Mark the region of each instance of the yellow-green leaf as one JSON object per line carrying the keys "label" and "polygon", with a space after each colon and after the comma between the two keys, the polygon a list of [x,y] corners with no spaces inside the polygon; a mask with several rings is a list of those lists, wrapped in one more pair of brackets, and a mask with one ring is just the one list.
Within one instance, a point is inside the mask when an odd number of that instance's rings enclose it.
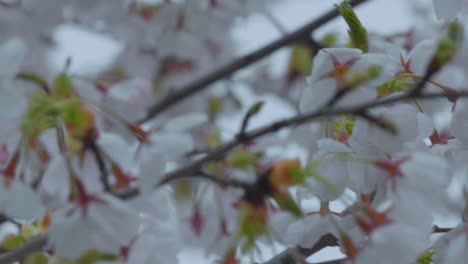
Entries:
{"label": "yellow-green leaf", "polygon": [[32,82],[38,85],[45,90],[49,90],[48,89],[47,81],[41,77],[33,73],[25,72],[21,72],[16,75],[16,78],[22,80]]}
{"label": "yellow-green leaf", "polygon": [[341,15],[347,23],[349,28],[348,32],[351,42],[352,47],[360,49],[364,52],[368,52],[368,37],[367,32],[365,28],[362,24],[357,16],[354,12],[352,7],[347,1],[343,1],[341,5],[335,5]]}
{"label": "yellow-green leaf", "polygon": [[293,46],[291,55],[289,63],[289,71],[293,73],[299,73],[305,75],[306,75],[310,74],[312,66],[313,57],[313,53],[312,48],[304,45],[299,45],[299,44]]}
{"label": "yellow-green leaf", "polygon": [[91,249],[84,253],[77,261],[80,264],[90,264],[94,263],[98,261],[109,260],[117,260],[118,258],[117,256],[110,254],[98,252],[97,250],[93,249]]}
{"label": "yellow-green leaf", "polygon": [[252,106],[250,107],[247,113],[250,116],[257,114],[261,109],[263,107],[264,103],[263,101],[259,101],[261,102],[257,102]]}
{"label": "yellow-green leaf", "polygon": [[303,214],[299,206],[290,195],[287,191],[283,191],[285,192],[276,192],[273,196],[274,199],[280,208],[291,213],[296,217],[300,217]]}
{"label": "yellow-green leaf", "polygon": [[18,247],[22,245],[27,242],[27,238],[26,240],[22,235],[16,235],[18,236],[12,235],[11,236],[7,236],[0,247],[0,252],[8,251]]}
{"label": "yellow-green leaf", "polygon": [[238,150],[233,152],[228,156],[227,160],[228,164],[234,167],[241,169],[247,170],[253,167],[261,156],[261,154],[259,153],[253,153],[248,151],[244,149],[240,149]]}
{"label": "yellow-green leaf", "polygon": [[212,121],[221,110],[224,102],[224,98],[220,97],[213,97],[209,99],[207,105],[207,111],[209,116]]}
{"label": "yellow-green leaf", "polygon": [[434,254],[434,251],[429,251],[422,255],[421,255],[415,263],[416,264],[431,264],[432,262],[432,258]]}
{"label": "yellow-green leaf", "polygon": [[56,78],[54,82],[54,86],[51,91],[50,93],[52,97],[59,98],[65,98],[71,96],[73,92],[73,86],[70,78],[64,73],[60,73]]}
{"label": "yellow-green leaf", "polygon": [[436,71],[452,59],[459,47],[459,44],[462,38],[463,31],[463,27],[457,22],[451,22],[448,26],[445,36],[440,40],[436,49],[435,56],[431,62],[428,66],[430,71]]}
{"label": "yellow-green leaf", "polygon": [[44,254],[40,252],[36,252],[27,256],[24,260],[23,264],[48,264],[48,259]]}

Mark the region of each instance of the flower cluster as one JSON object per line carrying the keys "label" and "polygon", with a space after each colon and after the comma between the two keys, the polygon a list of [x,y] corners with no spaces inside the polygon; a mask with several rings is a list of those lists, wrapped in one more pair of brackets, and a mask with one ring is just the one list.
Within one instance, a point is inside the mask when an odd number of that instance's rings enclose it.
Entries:
{"label": "flower cluster", "polygon": [[[266,0],[73,1],[10,1],[0,0],[0,214],[0,232],[4,223],[14,224],[14,230],[0,241],[0,262],[44,263],[153,264],[177,263],[182,250],[198,246],[220,263],[231,264],[242,263],[247,255],[256,259],[262,245],[299,246],[300,251],[276,256],[303,261],[331,236],[344,257],[338,262],[357,264],[386,263],[464,263],[468,245],[468,169],[468,114],[466,53],[468,42],[463,38],[462,20],[450,21],[466,8],[463,1],[433,1],[437,16],[443,19],[439,30],[424,31],[416,26],[411,32],[389,37],[369,34],[350,5],[364,1],[344,2],[336,8],[349,26],[349,43],[341,43],[329,34],[318,43],[303,29],[234,62],[235,52],[230,31],[239,18],[265,12],[270,17]],[[47,67],[48,52],[54,48],[53,32],[62,24],[69,24],[112,37],[124,46],[118,58],[104,70],[88,76],[77,75],[67,66],[58,72]],[[271,76],[264,65],[238,79],[233,72],[263,57],[274,46],[293,44],[289,64],[281,77]],[[243,96],[273,99],[298,114],[261,126],[259,119],[269,106]],[[227,85],[214,82],[223,78],[231,78]]]}

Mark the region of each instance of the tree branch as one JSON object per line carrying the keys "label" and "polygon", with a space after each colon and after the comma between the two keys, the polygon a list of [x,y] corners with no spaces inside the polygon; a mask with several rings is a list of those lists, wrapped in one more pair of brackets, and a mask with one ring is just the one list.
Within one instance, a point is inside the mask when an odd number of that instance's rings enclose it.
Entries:
{"label": "tree branch", "polygon": [[[159,183],[154,187],[159,187],[177,180],[194,177],[201,169],[204,164],[210,161],[215,160],[222,156],[229,151],[244,143],[267,134],[272,133],[284,128],[305,123],[327,117],[346,114],[359,114],[371,108],[383,106],[390,104],[399,102],[413,98],[420,99],[428,99],[444,97],[451,98],[468,97],[468,92],[450,93],[419,93],[415,95],[409,93],[400,95],[351,107],[334,109],[325,109],[309,114],[301,115],[275,122],[269,125],[255,129],[247,133],[241,138],[237,138],[215,149],[202,158],[186,166],[173,171],[166,174]],[[25,245],[0,255],[0,264],[9,264],[25,257],[26,255],[39,250],[46,244],[47,239],[47,235],[40,235],[28,241]],[[216,175],[202,176],[202,177],[218,183],[232,185],[239,187],[244,183],[233,183]],[[134,197],[139,194],[139,189],[133,189],[115,194],[122,199],[129,199]],[[316,246],[310,249],[297,249],[293,252],[298,252],[302,255],[312,254],[326,246]],[[422,80],[414,86],[421,87],[428,80]],[[348,213],[353,210],[349,208],[342,213],[343,215]],[[330,238],[325,238],[328,242],[319,241],[318,243],[330,243]],[[283,253],[279,253],[285,257],[290,253]],[[435,232],[442,231],[439,229],[435,229]],[[293,248],[288,248],[289,252]],[[283,264],[289,262],[279,262]]]}
{"label": "tree branch", "polygon": [[249,184],[232,178],[225,178],[217,175],[208,171],[201,169],[199,171],[194,178],[204,178],[221,185],[228,186],[236,187],[240,188],[245,189],[249,188],[251,186]]}
{"label": "tree branch", "polygon": [[[277,40],[251,53],[237,59],[218,70],[198,80],[167,96],[166,98],[152,106],[149,110],[147,116],[137,123],[141,123],[146,122],[161,112],[162,112],[194,94],[205,89],[210,85],[221,79],[228,77],[238,70],[250,65],[269,55],[283,47],[290,45],[296,42],[300,42],[309,37],[312,32],[321,26],[340,15],[337,10],[333,9],[316,19],[310,23],[305,25],[297,30],[288,34]],[[353,6],[357,6],[369,0],[352,0],[348,3]]]}
{"label": "tree branch", "polygon": [[[303,115],[299,115],[291,118],[284,119],[263,127],[261,127],[244,134],[242,138],[236,138],[225,144],[215,149],[202,158],[186,166],[173,171],[166,174],[158,184],[156,187],[161,186],[176,180],[192,177],[194,172],[198,171],[199,168],[208,162],[217,159],[227,152],[242,144],[253,140],[257,138],[284,128],[302,124],[333,116],[348,114],[360,115],[364,111],[373,108],[387,105],[399,102],[413,98],[413,94],[409,93],[380,100],[366,103],[352,107],[327,109],[312,113]],[[462,92],[460,93],[449,93],[451,94],[432,93],[420,94],[414,97],[418,99],[427,99],[445,97],[468,97],[468,92]]]}
{"label": "tree branch", "polygon": [[[290,247],[285,250],[263,264],[302,264],[306,258],[314,254],[324,248],[330,246],[338,246],[338,239],[334,235],[330,234],[323,235],[319,240],[313,247],[309,248],[304,248],[297,246],[294,248]],[[360,202],[357,201],[351,205],[346,208],[340,213],[343,217],[353,212],[355,209],[360,207]],[[343,261],[341,259],[337,261]]]}
{"label": "tree branch", "polygon": [[28,255],[37,251],[38,251],[42,250],[45,245],[47,244],[47,240],[48,238],[47,234],[43,234],[34,237],[27,242],[21,246],[11,250],[2,254],[0,254],[0,264],[10,264],[20,260],[24,258]]}
{"label": "tree branch", "polygon": [[320,238],[320,239],[312,248],[308,249],[297,246],[294,248],[290,247],[286,249],[282,252],[263,264],[287,264],[304,263],[304,260],[309,256],[317,252],[326,247],[331,246],[336,246],[338,241],[332,234],[326,234]]}

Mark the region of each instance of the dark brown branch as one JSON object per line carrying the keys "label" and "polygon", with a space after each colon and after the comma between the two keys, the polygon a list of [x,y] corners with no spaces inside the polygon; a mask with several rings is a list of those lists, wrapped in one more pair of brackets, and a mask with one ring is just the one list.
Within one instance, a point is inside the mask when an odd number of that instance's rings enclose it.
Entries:
{"label": "dark brown branch", "polygon": [[[366,103],[352,107],[331,109],[326,109],[309,114],[301,115],[275,122],[267,126],[261,127],[244,134],[242,138],[236,138],[206,154],[205,156],[186,166],[167,173],[157,185],[156,188],[177,180],[194,177],[201,167],[208,162],[219,159],[226,153],[232,150],[238,146],[270,133],[276,132],[281,129],[319,120],[325,118],[347,114],[359,115],[371,108],[387,105],[415,98],[420,99],[430,99],[443,97],[448,98],[468,97],[468,92],[462,92],[458,93],[424,93],[414,96],[410,93],[405,94],[381,100]],[[122,199],[131,199],[139,194],[138,189],[131,189],[122,191],[116,195]],[[415,87],[421,85],[426,80],[421,80]]]}
{"label": "dark brown branch", "polygon": [[[158,114],[175,105],[194,94],[205,89],[206,88],[217,81],[230,76],[235,72],[248,66],[271,54],[279,49],[297,42],[303,42],[305,38],[310,38],[311,33],[318,28],[338,16],[339,14],[337,10],[333,9],[306,25],[295,31],[290,33],[279,39],[249,54],[238,59],[216,71],[182,88],[178,91],[173,93],[150,108],[146,117],[139,121],[139,123],[146,122]],[[352,0],[348,2],[353,6],[357,6],[369,0]]]}
{"label": "dark brown branch", "polygon": [[293,264],[298,263],[302,264],[307,257],[317,252],[326,247],[331,246],[337,246],[337,240],[334,236],[330,234],[326,234],[320,238],[320,239],[312,248],[308,249],[297,246],[294,248],[290,247],[285,250],[268,261],[263,264]]}
{"label": "dark brown branch", "polygon": [[442,228],[436,225],[433,228],[433,233],[446,233],[451,231],[452,230],[454,229],[452,228]]}
{"label": "dark brown branch", "polygon": [[[261,127],[244,134],[242,138],[237,138],[215,149],[202,158],[187,166],[173,171],[165,175],[159,183],[157,187],[180,179],[192,177],[194,172],[195,172],[204,164],[210,161],[215,160],[222,156],[225,153],[240,145],[270,133],[276,132],[281,129],[314,121],[329,117],[347,114],[353,114],[358,115],[364,111],[373,108],[387,105],[411,99],[413,96],[409,93],[381,100],[371,102],[351,107],[324,110],[308,114],[301,115],[275,122],[267,126]],[[464,97],[468,96],[468,93],[449,94],[434,93],[426,94],[419,94],[414,98],[425,99],[445,97]]]}
{"label": "dark brown branch", "polygon": [[[329,233],[321,237],[317,243],[313,247],[309,248],[304,248],[297,246],[294,248],[290,247],[274,257],[263,264],[302,264],[306,258],[314,254],[324,248],[330,246],[338,246],[338,239],[333,235]],[[353,211],[361,206],[360,202],[355,202],[355,203],[343,210],[340,214],[343,216],[345,216],[352,213]],[[334,261],[343,261],[341,259]]]}
{"label": "dark brown branch", "polygon": [[97,144],[96,143],[95,135],[96,131],[92,131],[93,134],[88,136],[84,139],[84,143],[85,149],[89,149],[94,155],[95,160],[97,164],[101,175],[100,176],[100,180],[103,185],[105,191],[111,193],[112,193],[112,188],[109,182],[109,173],[106,167],[105,161],[101,152]]}
{"label": "dark brown branch", "polygon": [[245,189],[249,188],[250,186],[248,183],[240,181],[236,179],[230,178],[225,178],[217,175],[208,171],[202,169],[198,171],[198,173],[192,178],[204,178],[224,186],[230,186]]}

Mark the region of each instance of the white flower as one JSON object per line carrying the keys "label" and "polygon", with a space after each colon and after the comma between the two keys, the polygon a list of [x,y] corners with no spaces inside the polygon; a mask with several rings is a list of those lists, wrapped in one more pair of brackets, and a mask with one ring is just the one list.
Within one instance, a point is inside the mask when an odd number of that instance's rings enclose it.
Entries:
{"label": "white flower", "polygon": [[378,259],[378,264],[403,264],[414,263],[417,259],[426,249],[428,245],[423,242],[428,240],[428,237],[423,236],[419,233],[414,231],[414,227],[402,224],[394,224],[382,227],[373,232],[369,239],[369,244],[360,251],[353,263],[358,264],[375,264]]}
{"label": "white flower", "polygon": [[312,168],[317,175],[318,176],[312,176],[307,179],[308,184],[321,201],[333,201],[341,195],[345,189],[348,179],[347,162],[342,160],[342,157],[347,155],[351,150],[349,147],[339,142],[327,138],[321,140],[318,142],[319,152],[313,156],[313,161],[318,163]]}
{"label": "white flower", "polygon": [[310,248],[314,246],[319,240],[323,235],[330,233],[339,238],[339,233],[335,226],[336,223],[341,222],[342,218],[334,214],[321,215],[317,213],[317,214],[308,215],[298,220],[294,223],[290,225],[285,235],[285,240],[290,244],[295,245],[299,245],[305,248]]}
{"label": "white flower", "polygon": [[193,141],[192,136],[185,131],[189,130],[201,124],[207,120],[206,114],[201,113],[191,113],[176,117],[163,125],[164,129],[151,134],[148,141],[139,155],[140,165],[139,169],[140,181],[140,186],[144,192],[152,190],[159,181],[166,170],[166,166],[170,163],[172,165],[185,154],[193,150],[195,145]]}
{"label": "white flower", "polygon": [[468,237],[467,228],[466,224],[462,224],[449,232],[445,234],[441,237],[435,242],[433,247],[435,251],[433,258],[433,262],[436,264],[444,264],[461,263],[465,263],[468,258],[468,252],[466,249],[468,246]]}
{"label": "white flower", "polygon": [[53,214],[52,224],[49,231],[49,244],[55,251],[58,256],[74,259],[78,257],[87,250],[91,249],[95,249],[101,252],[119,254],[121,247],[128,246],[137,233],[139,224],[138,214],[127,205],[120,201],[112,197],[103,195],[99,197],[103,201],[91,201],[88,205],[86,215],[83,215],[81,208],[73,207],[64,208]]}
{"label": "white flower", "polygon": [[117,113],[128,121],[132,122],[144,117],[149,107],[154,103],[153,86],[149,80],[139,79],[133,79],[129,80],[123,81],[111,86],[104,101],[107,105]]}
{"label": "white flower", "polygon": [[63,206],[68,203],[70,192],[70,180],[67,167],[66,166],[66,162],[62,155],[56,155],[48,164],[40,185],[39,192],[40,197],[43,204],[51,211],[59,208]]}
{"label": "white flower", "polygon": [[[391,79],[396,71],[396,64],[389,56],[382,54],[363,54],[361,50],[357,49],[341,48],[330,48],[321,51],[315,56],[312,74],[308,79],[308,85],[304,91],[300,103],[300,111],[306,113],[315,111],[330,103],[333,98],[340,92],[347,93],[340,99],[336,103],[341,106],[348,106],[370,101],[376,98],[375,86],[380,85]],[[376,67],[380,68],[380,72],[378,76],[370,77],[366,77],[358,83],[357,87],[349,87],[353,74],[361,71],[366,72],[372,67]],[[352,89],[350,92],[344,89]]]}
{"label": "white flower", "polygon": [[27,106],[27,101],[23,94],[15,87],[13,87],[13,81],[20,68],[27,53],[27,48],[25,43],[19,38],[13,38],[8,40],[0,45],[0,105],[2,109],[0,112],[0,141],[7,141],[6,137],[11,136],[18,133],[17,129],[19,128],[21,122],[21,117],[26,110]]}
{"label": "white flower", "polygon": [[396,130],[396,135],[366,120],[359,119],[355,122],[352,136],[349,141],[351,147],[359,153],[377,155],[398,153],[406,145],[403,143],[418,141],[422,142],[425,137],[429,137],[433,130],[427,130],[426,120],[423,113],[419,113],[415,106],[407,104],[399,104],[389,107],[383,107],[370,111],[372,116],[383,119],[393,125]]}
{"label": "white flower", "polygon": [[131,201],[134,208],[139,211],[142,221],[140,226],[138,235],[129,247],[129,252],[126,263],[130,264],[134,263],[149,264],[157,263],[158,264],[168,264],[177,263],[177,254],[181,248],[180,231],[175,223],[178,221],[178,215],[170,193],[164,189],[159,189],[144,197],[140,196]]}
{"label": "white flower", "polygon": [[451,124],[450,129],[452,134],[461,142],[465,149],[468,147],[468,123],[466,119],[468,112],[468,100],[462,98],[458,100],[457,101],[457,102],[455,110],[452,116]]}
{"label": "white flower", "polygon": [[36,219],[40,217],[44,214],[44,208],[40,202],[38,197],[32,188],[18,181],[14,180],[9,184],[5,186],[3,183],[3,179],[0,178],[0,213],[3,213],[12,218],[15,219],[31,221]]}

